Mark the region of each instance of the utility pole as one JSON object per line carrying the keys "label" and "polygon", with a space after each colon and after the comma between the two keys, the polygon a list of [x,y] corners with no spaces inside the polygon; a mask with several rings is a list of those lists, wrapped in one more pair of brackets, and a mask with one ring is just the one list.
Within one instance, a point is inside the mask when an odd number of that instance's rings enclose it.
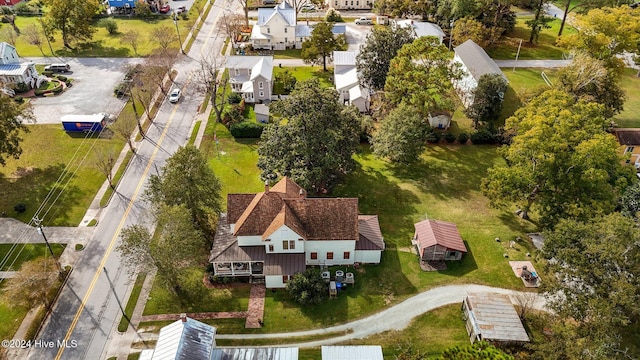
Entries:
{"label": "utility pole", "polygon": [[179,41],[180,45],[180,49],[182,54],[185,54],[185,52],[183,48],[183,44],[182,43],[178,25],[178,20],[177,15],[174,11],[173,21],[175,25]]}
{"label": "utility pole", "polygon": [[50,244],[43,231],[41,223],[42,223],[42,220],[34,216],[33,220],[36,225],[36,227],[38,234],[42,236],[49,251],[52,257],[53,258],[58,269],[60,278],[64,278],[64,271],[60,264],[51,247]]}
{"label": "utility pole", "polygon": [[106,267],[103,267],[103,270],[108,281],[111,289],[115,297],[120,309],[123,316],[128,322],[131,325],[131,321],[129,317],[128,317],[116,292],[113,284],[111,280],[107,271]]}

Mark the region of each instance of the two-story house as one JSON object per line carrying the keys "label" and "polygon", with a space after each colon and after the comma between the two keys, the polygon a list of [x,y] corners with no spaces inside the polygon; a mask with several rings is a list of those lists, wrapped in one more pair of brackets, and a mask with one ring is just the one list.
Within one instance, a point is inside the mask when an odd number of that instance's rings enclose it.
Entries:
{"label": "two-story house", "polygon": [[334,51],[333,55],[334,63],[334,80],[336,88],[340,95],[340,100],[346,103],[356,106],[360,112],[368,112],[370,105],[370,98],[368,89],[361,86],[356,65],[356,60],[357,52],[349,51]]}
{"label": "two-story house", "polygon": [[[35,63],[31,62],[21,62],[15,47],[5,42],[0,42],[0,83],[5,86],[11,84],[18,84],[23,83],[32,88],[36,87],[36,85],[39,75],[35,67]],[[12,91],[6,90],[12,94]]]}
{"label": "two-story house", "polygon": [[372,9],[374,4],[374,0],[325,0],[326,7],[331,7],[337,10],[359,10]]}
{"label": "two-story house", "polygon": [[254,49],[284,50],[288,48],[301,48],[303,42],[310,34],[310,30],[308,26],[304,25],[297,25],[296,11],[287,1],[283,1],[273,8],[258,8],[258,22],[253,26],[250,38],[252,45]]}
{"label": "two-story house", "polygon": [[273,56],[228,56],[226,60],[226,67],[228,70],[230,84],[233,92],[241,94],[242,98],[248,103],[261,103],[270,100],[272,91]]}
{"label": "two-story house", "polygon": [[226,277],[248,277],[253,281],[264,281],[267,288],[284,288],[288,280],[297,272],[302,272],[309,266],[353,265],[357,263],[379,263],[385,246],[376,215],[358,215],[358,198],[308,198],[305,191],[286,176],[272,187],[265,185],[265,190],[256,194],[229,194],[227,198],[227,213],[221,214],[210,257],[215,276]]}

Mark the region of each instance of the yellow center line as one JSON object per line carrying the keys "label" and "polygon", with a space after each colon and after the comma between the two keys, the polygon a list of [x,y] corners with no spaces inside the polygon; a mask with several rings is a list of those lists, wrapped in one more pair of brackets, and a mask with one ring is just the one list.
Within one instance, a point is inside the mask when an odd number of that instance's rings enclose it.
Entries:
{"label": "yellow center line", "polygon": [[[113,236],[96,272],[84,297],[64,338],[64,343],[67,343],[70,338],[85,307],[85,304],[90,296],[105,265],[120,234],[120,232],[125,223],[137,197],[145,181],[144,181],[152,165],[164,139],[167,134],[174,117],[177,110],[177,106],[174,106],[169,119],[160,137],[144,171],[119,224]],[[56,360],[60,359],[66,347],[61,346],[55,358]],[[190,74],[187,80],[185,86],[191,81],[191,76]]]}

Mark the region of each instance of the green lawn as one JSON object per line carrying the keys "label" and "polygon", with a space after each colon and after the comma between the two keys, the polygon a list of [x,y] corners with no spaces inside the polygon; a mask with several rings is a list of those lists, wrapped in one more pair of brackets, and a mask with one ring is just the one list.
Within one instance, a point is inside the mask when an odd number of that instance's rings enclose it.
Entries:
{"label": "green lawn", "polygon": [[[84,142],[84,134],[72,135],[63,131],[59,123],[49,125],[28,125],[30,132],[23,135],[22,148],[23,152],[19,160],[7,159],[7,165],[0,168],[0,211],[23,222],[29,222],[38,208],[43,202],[67,165],[71,165],[67,174],[62,180],[61,185],[56,185],[52,197],[48,200],[45,212],[52,206],[44,220],[46,226],[78,226],[97,191],[106,178],[93,164],[95,153],[98,149],[110,149],[116,153],[122,149],[123,141],[115,138],[109,139],[89,139]],[[14,206],[20,203],[26,204],[26,212],[19,214],[14,211]]]}
{"label": "green lawn", "polygon": [[286,50],[280,50],[274,51],[274,60],[281,59],[301,59],[301,49],[288,49]]}
{"label": "green lawn", "polygon": [[131,318],[134,310],[139,298],[147,274],[144,272],[137,274],[134,285],[128,300],[125,307],[125,313],[127,317],[122,316],[118,326],[118,332],[126,332],[129,325],[129,321]]}
{"label": "green lawn", "polygon": [[[160,45],[151,40],[153,29],[159,26],[168,26],[175,32],[175,25],[168,15],[147,21],[139,19],[123,17],[113,18],[118,26],[118,34],[110,35],[105,28],[101,26],[99,21],[93,21],[97,30],[90,41],[78,44],[76,51],[64,48],[60,32],[54,35],[51,45],[56,56],[91,57],[131,57],[135,56],[131,47],[122,41],[122,35],[131,29],[139,32],[141,40],[138,50],[138,56],[144,56],[149,54]],[[23,57],[39,57],[43,56],[42,52],[34,45],[29,44],[25,36],[19,36],[16,45],[18,53]],[[194,12],[188,20],[179,19],[178,23],[182,40],[184,40],[198,15]],[[39,17],[32,17],[18,16],[15,22],[19,29],[25,29],[33,24],[40,26]],[[43,51],[46,56],[52,56],[51,51],[46,41],[43,45]],[[177,41],[172,46],[177,50],[179,46]]]}
{"label": "green lawn", "polygon": [[[516,25],[513,31],[504,38],[498,46],[487,49],[487,53],[494,59],[505,59],[510,60],[515,59],[520,41],[522,39],[522,45],[518,59],[561,59],[566,50],[555,45],[561,21],[560,19],[555,19],[550,23],[551,28],[542,30],[538,40],[538,44],[533,45],[528,42],[531,31],[524,22],[532,18],[529,16],[519,16],[516,20]],[[562,35],[566,35],[577,32],[574,28],[566,24]]]}
{"label": "green lawn", "polygon": [[330,68],[325,72],[321,66],[309,66],[287,67],[279,67],[275,66],[273,72],[274,79],[277,74],[278,74],[287,70],[299,81],[307,80],[313,78],[318,78],[322,87],[334,87],[333,79],[333,68]]}
{"label": "green lawn", "polygon": [[[49,256],[50,255],[49,251],[44,243],[35,244],[25,243],[18,244],[0,244],[0,259],[3,259],[0,263],[0,271],[17,271],[23,263],[45,255]],[[51,247],[56,257],[60,256],[66,246],[65,244],[51,244]]]}
{"label": "green lawn", "polygon": [[624,110],[614,118],[619,127],[640,127],[640,107],[640,92],[637,90],[640,89],[640,79],[637,75],[637,70],[627,68],[625,70],[620,83],[626,94],[627,98],[624,104]]}

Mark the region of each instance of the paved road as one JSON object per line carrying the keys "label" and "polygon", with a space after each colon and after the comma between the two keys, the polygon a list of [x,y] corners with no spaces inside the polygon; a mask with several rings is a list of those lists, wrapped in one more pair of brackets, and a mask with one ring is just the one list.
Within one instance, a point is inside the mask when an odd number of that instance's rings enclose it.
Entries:
{"label": "paved road", "polygon": [[[194,84],[194,74],[198,67],[198,58],[210,52],[219,52],[224,40],[217,36],[215,24],[224,9],[237,6],[234,0],[217,0],[203,26],[188,55],[181,58],[174,68],[178,70],[178,76],[174,85],[183,88],[183,99],[176,105],[164,102],[158,115],[147,133],[147,139],[138,145],[137,153],[124,175],[114,197],[107,208],[102,211],[95,234],[88,242],[48,320],[39,337],[40,343],[51,347],[33,346],[27,356],[32,359],[102,359],[119,354],[123,347],[111,343],[116,338],[115,331],[121,312],[119,302],[124,304],[131,287],[126,265],[121,263],[118,253],[114,251],[121,229],[132,224],[149,224],[148,206],[140,198],[149,175],[164,165],[168,157],[188,139],[198,107],[202,102],[203,96]],[[123,351],[128,354],[128,345]],[[92,99],[93,104],[101,102]],[[18,358],[25,358],[22,353]]]}
{"label": "paved road", "polygon": [[[421,293],[371,316],[345,324],[319,329],[285,333],[253,334],[216,334],[216,339],[281,339],[286,338],[319,335],[350,331],[348,334],[321,340],[299,343],[275,345],[281,347],[295,346],[300,347],[316,347],[333,344],[338,344],[349,340],[365,338],[372,335],[392,330],[404,330],[414,318],[445,305],[460,303],[468,293],[497,294],[509,295],[514,304],[518,304],[518,297],[528,293],[480,285],[451,285],[435,288]],[[530,307],[540,310],[545,310],[545,299],[540,295],[535,294]],[[151,340],[155,337],[150,336],[146,339]]]}

